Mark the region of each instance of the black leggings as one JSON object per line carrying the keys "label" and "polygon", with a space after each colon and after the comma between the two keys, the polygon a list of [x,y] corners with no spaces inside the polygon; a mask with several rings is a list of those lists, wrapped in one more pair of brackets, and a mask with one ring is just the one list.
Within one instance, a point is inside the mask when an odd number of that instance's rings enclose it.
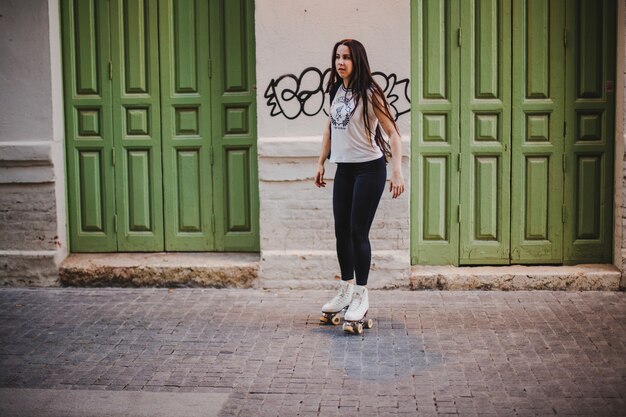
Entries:
{"label": "black leggings", "polygon": [[338,163],[334,180],[333,195],[333,209],[335,224],[336,247],[342,280],[351,280],[356,273],[356,285],[366,285],[369,273],[371,260],[371,248],[369,238],[370,228],[386,183],[386,163],[382,156],[377,160],[359,163]]}

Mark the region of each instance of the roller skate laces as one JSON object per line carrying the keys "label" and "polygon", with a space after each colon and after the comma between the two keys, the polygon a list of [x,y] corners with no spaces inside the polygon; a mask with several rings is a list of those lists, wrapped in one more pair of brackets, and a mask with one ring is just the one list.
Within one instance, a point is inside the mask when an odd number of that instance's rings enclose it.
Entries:
{"label": "roller skate laces", "polygon": [[368,292],[366,287],[357,285],[355,288],[353,297],[344,318],[343,330],[350,333],[358,334],[362,334],[364,328],[367,329],[372,328],[373,324],[373,320],[369,319],[365,319],[369,306]]}
{"label": "roller skate laces", "polygon": [[333,299],[327,303],[322,308],[323,315],[320,318],[320,324],[329,324],[338,325],[340,322],[340,318],[338,314],[349,306],[353,298],[354,284],[349,283],[346,281],[340,281],[340,289]]}

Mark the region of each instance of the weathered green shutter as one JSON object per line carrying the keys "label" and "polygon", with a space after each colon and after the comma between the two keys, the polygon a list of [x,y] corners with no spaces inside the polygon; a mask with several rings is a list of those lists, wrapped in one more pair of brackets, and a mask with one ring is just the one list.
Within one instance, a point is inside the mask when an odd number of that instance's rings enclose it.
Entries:
{"label": "weathered green shutter", "polygon": [[[424,0],[413,2],[412,17],[413,130],[412,263],[458,264],[555,263],[611,262],[613,192],[615,25],[616,9],[615,0],[544,1],[540,0],[477,0],[443,2]],[[460,228],[447,228],[450,217],[454,215],[458,188],[460,199]],[[458,152],[460,156],[460,188],[456,173],[448,168]],[[455,47],[447,41],[459,36],[460,60]],[[460,236],[458,257],[454,251],[457,229]],[[461,17],[458,25],[453,17],[458,9]]]}
{"label": "weathered green shutter", "polygon": [[564,130],[564,91],[565,57],[563,37],[564,23],[564,2],[537,0],[514,0],[513,16],[512,138],[511,211],[511,263],[560,263],[562,258],[563,166],[562,162]]}
{"label": "weathered green shutter", "polygon": [[258,250],[258,186],[256,140],[256,102],[253,7],[253,0],[178,0],[92,1],[64,0],[62,4],[67,138],[69,216],[71,250],[76,252],[99,251],[159,251]]}
{"label": "weathered green shutter", "polygon": [[111,86],[109,79],[110,46],[109,41],[109,1],[84,2],[64,1],[62,5],[62,23],[64,70],[64,85],[67,164],[68,204],[70,231],[70,250],[76,252],[105,251],[115,251],[117,247],[115,228],[115,202],[113,161],[113,134],[111,112]]}
{"label": "weathered green shutter", "polygon": [[214,203],[216,234],[216,249],[232,251],[259,251],[257,151],[256,140],[256,99],[254,37],[254,13],[253,0],[210,0],[209,25],[212,29],[210,36],[212,71],[211,87],[212,93],[212,127],[214,163]]}
{"label": "weathered green shutter", "polygon": [[161,129],[159,88],[157,0],[111,0],[112,107],[115,162],[115,177],[118,251],[163,251],[163,208],[161,162]]}
{"label": "weathered green shutter", "polygon": [[208,1],[192,0],[160,0],[160,43],[162,100],[164,195],[166,242],[166,251],[214,250],[212,194],[213,190],[211,170],[212,146],[212,134],[211,91],[210,78],[212,69],[209,54],[209,37],[217,28],[210,24]]}
{"label": "weathered green shutter", "polygon": [[510,151],[511,115],[509,110],[511,93],[511,4],[510,0],[462,0],[461,5],[461,71],[460,69],[461,109],[460,121],[461,129],[460,242],[460,264],[505,264],[509,262],[510,226]]}
{"label": "weathered green shutter", "polygon": [[613,175],[615,107],[615,49],[617,8],[614,0],[579,0],[567,2],[566,96],[565,101],[567,128],[565,142],[566,173],[565,188],[565,225],[564,264],[612,261],[613,213]]}
{"label": "weathered green shutter", "polygon": [[412,118],[411,211],[412,226],[411,243],[412,264],[458,264],[458,200],[459,108],[459,48],[456,35],[459,24],[459,0],[419,0],[411,3],[412,35],[411,51],[413,81],[411,85],[412,107]]}

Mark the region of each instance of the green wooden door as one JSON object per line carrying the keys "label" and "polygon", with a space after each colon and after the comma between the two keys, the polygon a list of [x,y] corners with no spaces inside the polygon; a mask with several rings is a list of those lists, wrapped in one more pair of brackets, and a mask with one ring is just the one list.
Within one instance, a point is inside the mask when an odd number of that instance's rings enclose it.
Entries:
{"label": "green wooden door", "polygon": [[567,64],[565,104],[566,112],[565,157],[566,170],[565,183],[565,222],[564,263],[612,262],[614,181],[613,177],[615,117],[615,53],[617,8],[615,0],[580,0],[567,3],[567,38],[566,60]]}
{"label": "green wooden door", "polygon": [[164,175],[166,250],[184,251],[189,250],[259,251],[258,214],[258,189],[256,139],[256,119],[253,20],[254,10],[252,0],[179,1],[161,0],[160,16],[161,72],[166,75],[161,78],[162,91]]}
{"label": "green wooden door", "polygon": [[419,0],[412,3],[412,75],[412,136],[412,262],[422,264],[477,264],[606,262],[611,260],[614,96],[615,1],[605,1],[482,0],[454,1]]}
{"label": "green wooden door", "polygon": [[113,162],[112,86],[110,80],[110,40],[109,36],[110,18],[108,1],[78,2],[66,1],[62,3],[63,46],[64,70],[65,74],[64,91],[67,160],[68,218],[70,233],[70,247],[72,251],[117,251],[117,234],[115,230],[115,180]]}
{"label": "green wooden door", "polygon": [[211,112],[214,162],[214,209],[216,233],[216,249],[222,251],[259,251],[259,199],[256,136],[256,100],[254,34],[254,0],[210,0],[209,26],[215,28],[210,34],[210,45],[212,68],[211,86],[213,107]]}
{"label": "green wooden door", "polygon": [[71,250],[75,252],[258,250],[258,205],[253,18],[253,0],[224,1],[120,0],[67,0],[62,3],[66,108],[70,237]]}
{"label": "green wooden door", "polygon": [[506,221],[511,221],[510,252],[510,262],[519,264],[536,263],[558,263],[562,262],[563,232],[562,214],[563,206],[564,98],[565,60],[563,37],[565,21],[564,2],[537,0],[515,0],[513,4],[512,102],[510,108],[512,115],[511,140],[512,144],[511,191],[511,218],[505,215]]}
{"label": "green wooden door", "polygon": [[111,21],[110,29],[112,102],[116,214],[118,251],[163,251],[163,217],[162,200],[160,98],[159,93],[157,0],[109,0]]}
{"label": "green wooden door", "polygon": [[412,225],[411,232],[412,264],[458,264],[459,248],[458,242],[459,230],[458,216],[459,186],[459,94],[459,84],[458,69],[460,65],[459,46],[457,42],[457,35],[460,22],[460,0],[420,0],[412,2],[411,19],[412,82],[411,87],[412,118],[411,211]]}
{"label": "green wooden door", "polygon": [[179,251],[192,250],[213,250],[215,246],[213,219],[211,155],[212,147],[211,124],[211,106],[209,34],[213,27],[209,25],[209,6],[207,1],[184,1],[162,0],[160,10],[160,32],[162,85],[164,195],[166,242],[166,249]]}
{"label": "green wooden door", "polygon": [[160,119],[158,71],[152,71],[158,61],[156,34],[157,0],[126,2],[111,0],[107,1],[67,1],[62,4],[65,74],[65,103],[70,237],[71,251],[154,251],[163,249],[163,230],[160,140]]}
{"label": "green wooden door", "polygon": [[510,104],[511,98],[511,2],[507,0],[461,0],[461,33],[459,37],[461,48],[460,94],[461,106],[460,122],[461,140],[460,150],[461,154],[460,233],[460,264],[495,264],[508,263],[509,254],[510,170],[511,140],[510,136],[511,122]]}

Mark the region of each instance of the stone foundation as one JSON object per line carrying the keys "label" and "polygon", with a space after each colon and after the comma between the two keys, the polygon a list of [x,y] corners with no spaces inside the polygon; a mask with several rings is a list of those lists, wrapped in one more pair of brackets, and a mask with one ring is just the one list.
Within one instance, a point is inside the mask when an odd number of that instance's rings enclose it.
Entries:
{"label": "stone foundation", "polygon": [[[339,278],[336,274],[338,267],[334,251],[265,251],[262,255],[239,253],[200,253],[116,254],[73,254],[61,264],[60,279],[56,278],[53,257],[31,258],[31,276],[34,270],[40,271],[40,277],[35,279],[19,279],[25,272],[13,266],[12,281],[2,281],[7,285],[159,287],[196,287],[280,289],[335,289]],[[597,264],[570,266],[511,266],[493,267],[407,266],[406,253],[399,251],[379,251],[373,253],[372,266],[368,286],[372,289],[443,290],[497,290],[508,291],[521,290],[616,291],[620,289],[621,272],[613,265]],[[6,267],[14,257],[5,258],[0,256],[0,262]]]}
{"label": "stone foundation", "polygon": [[613,265],[588,264],[590,265],[564,266],[529,266],[483,267],[422,266],[413,266],[410,281],[410,289],[469,290],[569,290],[575,291],[588,290],[603,290],[614,291],[619,290],[621,275],[620,271]]}
{"label": "stone foundation", "polygon": [[60,286],[58,268],[55,260],[56,253],[52,251],[28,252],[30,251],[0,251],[0,283],[4,286],[30,286],[41,287]]}
{"label": "stone foundation", "polygon": [[258,276],[258,255],[252,254],[208,253],[189,253],[117,254],[73,254],[62,263],[60,271],[60,281],[63,285],[74,286],[171,287],[208,287],[221,288],[225,287],[250,288]]}
{"label": "stone foundation", "polygon": [[[289,251],[264,251],[261,258],[261,267],[260,278],[256,286],[262,288],[318,289],[330,289],[336,287],[336,281],[339,268],[335,251],[317,251],[291,250]],[[372,265],[369,277],[368,287],[375,289],[408,288],[410,272],[408,254],[404,251],[375,251],[372,255]]]}

